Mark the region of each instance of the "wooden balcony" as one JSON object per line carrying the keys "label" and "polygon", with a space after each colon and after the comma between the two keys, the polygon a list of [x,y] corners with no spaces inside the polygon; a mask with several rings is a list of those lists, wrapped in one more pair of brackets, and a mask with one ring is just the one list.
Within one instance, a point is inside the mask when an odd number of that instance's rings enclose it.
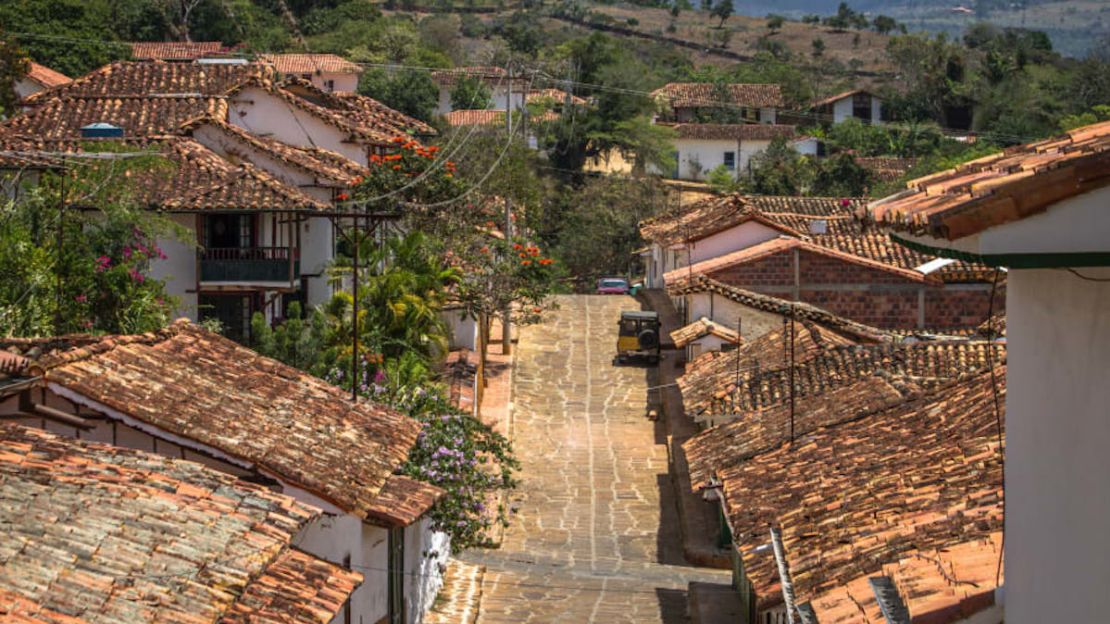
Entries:
{"label": "wooden balcony", "polygon": [[233,248],[210,248],[200,251],[200,282],[270,283],[291,283],[299,273],[299,263],[295,249],[288,247],[237,247]]}

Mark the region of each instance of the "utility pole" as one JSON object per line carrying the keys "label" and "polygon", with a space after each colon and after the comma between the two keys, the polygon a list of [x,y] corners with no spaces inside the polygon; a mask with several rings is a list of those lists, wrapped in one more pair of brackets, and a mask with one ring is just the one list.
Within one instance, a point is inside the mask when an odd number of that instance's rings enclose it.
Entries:
{"label": "utility pole", "polygon": [[56,304],[54,324],[55,335],[61,335],[63,319],[62,312],[62,304],[64,283],[63,274],[66,265],[63,258],[64,248],[64,240],[66,188],[65,181],[69,171],[64,165],[64,157],[61,171],[60,182],[59,208],[56,240],[57,248],[56,265],[57,269],[56,278]]}
{"label": "utility pole", "polygon": [[[502,316],[502,355],[510,355],[512,350],[511,341],[511,302],[509,302],[504,309]],[[506,127],[509,141],[512,141],[512,119],[513,67],[511,57],[508,66],[508,85],[506,105]],[[505,240],[510,246],[513,239],[513,226],[512,201],[511,197],[505,196],[504,232]]]}
{"label": "utility pole", "polygon": [[354,245],[353,254],[353,270],[352,277],[353,281],[352,292],[352,350],[351,365],[352,401],[357,402],[358,398],[359,374],[358,366],[359,352],[359,333],[358,329],[359,311],[359,294],[360,242],[358,234],[360,225],[358,216],[354,216],[353,240]]}

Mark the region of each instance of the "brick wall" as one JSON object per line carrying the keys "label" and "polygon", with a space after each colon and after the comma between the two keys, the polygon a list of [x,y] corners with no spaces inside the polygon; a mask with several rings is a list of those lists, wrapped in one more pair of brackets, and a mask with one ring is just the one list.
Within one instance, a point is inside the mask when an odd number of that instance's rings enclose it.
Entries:
{"label": "brick wall", "polygon": [[[988,316],[990,284],[925,284],[895,273],[805,251],[798,251],[800,285],[798,299],[849,319],[886,329],[913,329],[919,327],[920,306],[919,291],[924,290],[924,328],[938,330],[973,327],[983,322]],[[752,262],[719,270],[708,274],[712,278],[744,289],[792,300],[794,287],[794,250],[788,250]],[[995,312],[1004,311],[1004,293],[1001,287],[995,298]]]}

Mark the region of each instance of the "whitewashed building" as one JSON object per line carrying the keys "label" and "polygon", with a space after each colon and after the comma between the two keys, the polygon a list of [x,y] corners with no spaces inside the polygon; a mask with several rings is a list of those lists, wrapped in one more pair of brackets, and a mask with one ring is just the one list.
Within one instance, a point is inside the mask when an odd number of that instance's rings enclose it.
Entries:
{"label": "whitewashed building", "polygon": [[1005,270],[1007,319],[1006,470],[1005,610],[1007,624],[1102,621],[1110,607],[1110,595],[1103,589],[1110,580],[1110,543],[1105,530],[1110,501],[1103,493],[1110,469],[1110,299],[1110,123],[1101,123],[985,158],[912,182],[909,190],[872,204],[867,212],[905,245],[949,258],[972,259]]}
{"label": "whitewashed building", "polygon": [[881,125],[883,121],[883,102],[879,97],[868,91],[860,89],[855,89],[825,98],[814,103],[811,108],[821,122],[837,124],[850,119],[856,119],[867,125]]}
{"label": "whitewashed building", "polygon": [[427,513],[444,492],[437,487],[395,473],[416,442],[420,424],[398,412],[367,401],[352,402],[346,391],[248,349],[183,319],[162,330],[145,335],[2,340],[4,383],[0,390],[0,417],[70,437],[135,449],[195,462],[248,481],[261,484],[324,511],[297,532],[292,544],[305,552],[360,573],[364,580],[332,622],[388,622],[392,624],[419,624],[436,596],[450,551],[449,536],[434,529]]}
{"label": "whitewashed building", "polygon": [[48,89],[61,86],[70,83],[71,79],[63,74],[33,61],[28,61],[28,71],[23,77],[16,81],[13,88],[17,98],[22,99]]}
{"label": "whitewashed building", "polygon": [[[167,279],[169,291],[180,303],[179,312],[194,319],[218,318],[233,336],[247,335],[251,314],[261,312],[270,320],[281,318],[292,300],[312,306],[327,300],[332,293],[325,270],[335,253],[335,226],[345,221],[329,214],[366,172],[370,155],[390,151],[395,137],[433,134],[431,127],[361,95],[326,92],[298,77],[283,77],[269,64],[158,63],[116,63],[95,71],[62,88],[28,97],[26,113],[3,122],[6,144],[33,151],[50,142],[51,150],[95,149],[77,145],[93,127],[101,138],[139,145],[154,142],[182,167],[172,185],[154,182],[144,187],[145,201],[194,234],[187,240],[159,241],[168,258],[152,263],[151,276]],[[1,168],[19,174],[24,163],[12,162]]]}

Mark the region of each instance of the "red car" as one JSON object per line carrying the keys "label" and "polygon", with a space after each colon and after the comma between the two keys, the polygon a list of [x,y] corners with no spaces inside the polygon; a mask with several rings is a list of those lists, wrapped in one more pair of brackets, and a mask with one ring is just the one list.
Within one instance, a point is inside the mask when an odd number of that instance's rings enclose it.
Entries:
{"label": "red car", "polygon": [[623,278],[611,277],[607,278],[602,278],[597,281],[597,294],[606,294],[627,295],[629,292],[629,281]]}

